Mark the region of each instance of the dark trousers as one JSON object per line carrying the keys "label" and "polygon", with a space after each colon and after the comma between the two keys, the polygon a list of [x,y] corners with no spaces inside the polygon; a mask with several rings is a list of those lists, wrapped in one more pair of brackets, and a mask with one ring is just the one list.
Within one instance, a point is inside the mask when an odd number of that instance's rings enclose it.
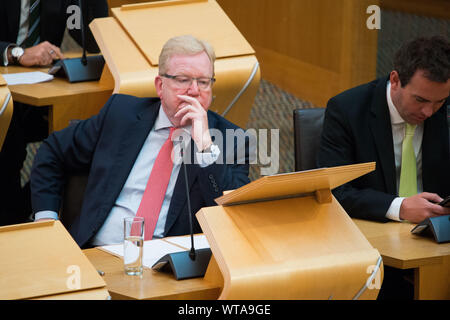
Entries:
{"label": "dark trousers", "polygon": [[393,268],[388,266],[384,266],[384,277],[382,285],[377,300],[414,300],[414,287],[413,283],[414,275],[414,269],[405,269],[405,270]]}
{"label": "dark trousers", "polygon": [[26,105],[18,102],[14,102],[14,110],[10,125],[2,148],[0,152],[0,225],[7,225],[19,223],[28,222],[31,211],[30,189],[28,184],[21,188],[20,174],[26,155],[26,149],[27,143],[44,140],[48,135],[48,107],[35,107]]}

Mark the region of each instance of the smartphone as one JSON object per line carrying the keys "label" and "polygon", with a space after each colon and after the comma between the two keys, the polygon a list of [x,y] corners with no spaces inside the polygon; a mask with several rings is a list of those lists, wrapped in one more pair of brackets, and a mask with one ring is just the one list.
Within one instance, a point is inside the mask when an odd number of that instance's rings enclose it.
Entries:
{"label": "smartphone", "polygon": [[443,206],[444,207],[450,207],[450,196],[447,196],[444,200],[439,203],[439,205]]}
{"label": "smartphone", "polygon": [[48,74],[54,75],[62,68],[62,64],[60,59],[59,59],[52,61],[52,67],[49,69]]}

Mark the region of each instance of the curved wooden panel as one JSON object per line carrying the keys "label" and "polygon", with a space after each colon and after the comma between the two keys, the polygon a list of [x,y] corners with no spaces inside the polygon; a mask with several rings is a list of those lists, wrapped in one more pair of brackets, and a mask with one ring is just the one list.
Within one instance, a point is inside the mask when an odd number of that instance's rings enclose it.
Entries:
{"label": "curved wooden panel", "polygon": [[272,176],[265,176],[259,179],[230,192],[214,200],[220,205],[225,206],[256,201],[266,201],[272,199],[278,199],[297,196],[307,196],[311,194],[316,195],[316,191],[325,190],[331,190],[347,182],[355,179],[365,174],[375,170],[375,162],[341,166],[329,168],[323,168],[292,173],[274,175]]}
{"label": "curved wooden panel", "polygon": [[229,57],[254,54],[254,50],[237,29],[215,0],[170,0],[168,1],[160,1],[131,5],[126,5],[119,8],[112,9],[113,14],[134,41],[139,49],[153,66],[157,66],[159,54],[165,42],[171,37],[178,35],[189,34],[209,42],[215,49],[217,59]]}
{"label": "curved wooden panel", "polygon": [[53,296],[57,300],[58,295],[79,292],[96,289],[83,297],[88,299],[98,298],[105,299],[107,293],[105,289],[106,284],[97,271],[83,253],[60,221],[46,221],[42,222],[27,223],[0,227],[0,249],[2,253],[2,260],[0,264],[0,299],[28,299]]}
{"label": "curved wooden panel", "polygon": [[[229,192],[215,200],[220,206],[203,208],[196,215],[201,227],[209,242],[214,257],[206,274],[207,279],[223,289],[219,299],[355,299],[375,299],[381,286],[382,274],[382,267],[380,255],[371,245],[330,192],[330,187],[334,187],[356,178],[375,169],[375,163],[363,164],[319,169],[261,178],[238,189]],[[366,283],[371,289],[361,290]],[[375,269],[376,264],[381,264],[381,269]],[[373,272],[374,284],[369,279]],[[219,270],[222,277],[216,276]]]}
{"label": "curved wooden panel", "polygon": [[7,134],[7,133],[9,127],[13,112],[13,100],[10,91],[7,86],[6,82],[0,74],[0,151],[2,147]]}
{"label": "curved wooden panel", "polygon": [[[219,299],[353,299],[368,279],[380,255],[370,244],[334,198],[331,203],[318,205],[313,196],[256,203],[226,207],[211,207],[202,209],[196,214],[201,226],[209,241],[218,268],[223,277],[223,283],[218,283],[223,289]],[[376,299],[380,287],[365,290],[359,299]],[[207,272],[207,280],[220,281],[220,277],[211,277],[212,272]],[[382,266],[375,279],[381,285],[382,277]]]}
{"label": "curved wooden panel", "polygon": [[[154,87],[154,79],[157,74],[157,69],[153,67],[149,63],[136,48],[134,43],[116,20],[110,17],[106,18],[96,19],[89,25],[105,59],[108,68],[112,75],[112,80],[114,80],[114,89],[113,93],[119,93],[128,94],[140,97],[156,96],[156,91]],[[101,81],[105,81],[103,75]]]}

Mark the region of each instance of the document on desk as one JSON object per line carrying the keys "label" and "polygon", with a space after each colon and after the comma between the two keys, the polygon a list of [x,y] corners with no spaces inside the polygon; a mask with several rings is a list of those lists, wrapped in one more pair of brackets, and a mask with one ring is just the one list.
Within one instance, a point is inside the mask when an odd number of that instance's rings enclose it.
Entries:
{"label": "document on desk", "polygon": [[[184,251],[186,250],[174,244],[165,241],[161,239],[157,239],[155,240],[144,241],[143,252],[143,266],[147,268],[151,268],[160,258],[169,253],[172,253]],[[109,245],[100,247],[98,248],[112,254],[123,258],[123,244],[117,244],[115,245]]]}
{"label": "document on desk", "polygon": [[[177,237],[173,237],[165,238],[165,241],[169,242],[187,249],[188,251],[191,247],[191,240],[190,236],[181,236]],[[194,235],[194,245],[195,249],[199,249],[208,248],[210,247],[205,235]]]}
{"label": "document on desk", "polygon": [[37,71],[35,72],[16,73],[8,74],[2,74],[3,78],[4,78],[8,85],[28,84],[32,84],[50,81],[54,78],[54,76],[43,72]]}

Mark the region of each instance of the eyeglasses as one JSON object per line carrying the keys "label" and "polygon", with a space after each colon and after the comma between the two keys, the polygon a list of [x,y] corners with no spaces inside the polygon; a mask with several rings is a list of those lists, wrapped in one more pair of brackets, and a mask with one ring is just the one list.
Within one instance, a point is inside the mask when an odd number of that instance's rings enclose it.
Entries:
{"label": "eyeglasses", "polygon": [[182,75],[175,75],[177,76],[167,74],[163,74],[160,76],[174,80],[175,83],[177,87],[181,89],[185,89],[189,88],[194,80],[197,81],[197,84],[200,90],[205,90],[209,89],[216,80],[215,78],[211,78],[203,77],[195,78]]}

